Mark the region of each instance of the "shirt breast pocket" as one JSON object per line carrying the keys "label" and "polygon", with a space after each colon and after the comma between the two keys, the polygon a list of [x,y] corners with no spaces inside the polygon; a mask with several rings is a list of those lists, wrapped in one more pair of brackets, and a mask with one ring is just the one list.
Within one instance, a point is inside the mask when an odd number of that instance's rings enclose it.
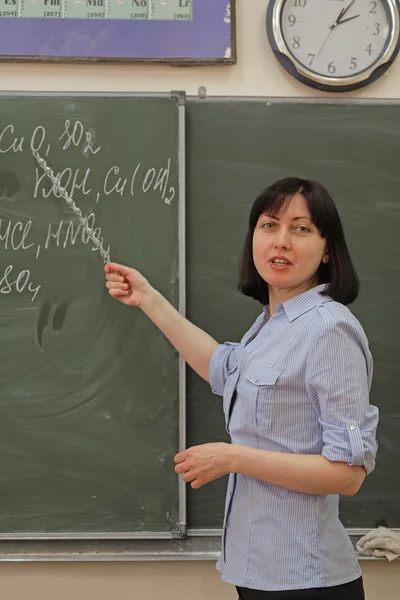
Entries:
{"label": "shirt breast pocket", "polygon": [[274,369],[260,365],[252,364],[244,374],[243,387],[243,402],[242,423],[254,428],[267,429],[272,429],[273,409],[275,385],[281,372]]}

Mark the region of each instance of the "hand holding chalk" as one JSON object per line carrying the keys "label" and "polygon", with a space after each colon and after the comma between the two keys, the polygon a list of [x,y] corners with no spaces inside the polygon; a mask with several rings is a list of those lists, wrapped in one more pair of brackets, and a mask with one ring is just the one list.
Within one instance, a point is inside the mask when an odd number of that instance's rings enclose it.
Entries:
{"label": "hand holding chalk", "polygon": [[[121,278],[125,281],[123,282],[126,283],[126,280],[125,279],[119,271],[113,271],[112,273],[118,276],[123,277]],[[127,289],[129,296],[132,294],[132,291],[130,287]]]}
{"label": "hand holding chalk", "polygon": [[106,285],[112,297],[126,305],[133,306],[142,307],[144,300],[152,289],[147,279],[136,270],[126,266],[111,262],[106,264],[104,268],[106,275]]}

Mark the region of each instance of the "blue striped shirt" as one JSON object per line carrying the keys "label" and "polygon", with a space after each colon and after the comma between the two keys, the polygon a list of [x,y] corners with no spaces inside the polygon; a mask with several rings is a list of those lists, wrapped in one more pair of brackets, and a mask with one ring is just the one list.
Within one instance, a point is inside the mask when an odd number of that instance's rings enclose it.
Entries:
{"label": "blue striped shirt", "polygon": [[[230,343],[219,345],[212,355],[210,366],[210,382],[213,392],[222,396],[227,429],[233,443],[271,451],[299,454],[323,455],[329,460],[364,466],[368,474],[374,469],[377,446],[375,436],[378,420],[378,409],[368,402],[372,373],[372,360],[366,336],[359,322],[345,306],[321,294],[325,286],[320,285],[279,305],[270,319],[268,306],[238,344]],[[316,495],[297,492],[240,474],[230,474],[226,501],[222,550],[217,566],[224,580],[237,586],[268,591],[276,591],[328,587],[347,583],[359,577],[361,572],[351,541],[338,516],[339,495]]]}

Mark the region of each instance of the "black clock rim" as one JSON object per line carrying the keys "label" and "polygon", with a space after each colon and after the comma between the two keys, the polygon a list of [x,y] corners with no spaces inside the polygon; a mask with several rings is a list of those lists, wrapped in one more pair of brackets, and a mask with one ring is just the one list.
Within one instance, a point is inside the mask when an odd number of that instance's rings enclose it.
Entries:
{"label": "black clock rim", "polygon": [[[392,65],[397,56],[400,49],[400,34],[396,45],[391,55],[388,60],[373,71],[370,76],[355,83],[347,84],[345,78],[343,78],[343,84],[332,84],[315,81],[312,77],[308,77],[298,71],[293,61],[286,55],[282,54],[279,48],[274,34],[273,25],[273,14],[275,6],[278,0],[269,0],[266,16],[266,27],[268,40],[275,57],[281,65],[291,76],[309,87],[322,91],[334,92],[336,93],[353,91],[365,87],[369,85],[381,77]],[[400,18],[400,0],[394,0],[394,2]],[[387,49],[387,44],[383,51]]]}

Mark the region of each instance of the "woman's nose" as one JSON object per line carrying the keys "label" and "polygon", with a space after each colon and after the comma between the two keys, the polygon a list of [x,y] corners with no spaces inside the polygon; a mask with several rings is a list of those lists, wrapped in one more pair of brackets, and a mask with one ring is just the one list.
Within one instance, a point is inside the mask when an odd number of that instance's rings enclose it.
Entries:
{"label": "woman's nose", "polygon": [[289,233],[286,229],[281,228],[277,233],[274,246],[277,248],[281,247],[287,249],[291,246],[290,245]]}

